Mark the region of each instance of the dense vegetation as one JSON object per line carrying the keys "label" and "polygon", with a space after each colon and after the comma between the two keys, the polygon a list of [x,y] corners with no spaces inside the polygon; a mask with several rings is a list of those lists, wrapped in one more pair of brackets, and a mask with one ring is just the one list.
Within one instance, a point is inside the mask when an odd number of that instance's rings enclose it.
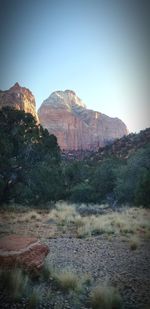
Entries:
{"label": "dense vegetation", "polygon": [[48,201],[54,201],[62,199],[66,199],[75,202],[97,203],[108,202],[113,206],[126,203],[149,207],[150,203],[150,144],[149,137],[150,130],[148,129],[136,135],[130,135],[121,139],[101,150],[94,156],[82,161],[75,160],[71,161],[61,160],[61,154],[55,135],[49,135],[47,130],[43,129],[41,125],[38,126],[33,116],[22,111],[18,111],[8,108],[4,108],[0,113],[0,202],[7,202],[11,200],[16,202],[38,204],[46,203]]}
{"label": "dense vegetation", "polygon": [[49,135],[47,130],[43,129],[41,125],[37,125],[35,120],[31,114],[27,114],[23,111],[17,111],[7,107],[0,111],[0,198],[2,202],[12,200],[25,203],[30,202],[37,203],[41,201],[56,200],[62,197],[59,183],[61,178],[60,157],[60,150],[58,146],[56,137],[53,135]]}

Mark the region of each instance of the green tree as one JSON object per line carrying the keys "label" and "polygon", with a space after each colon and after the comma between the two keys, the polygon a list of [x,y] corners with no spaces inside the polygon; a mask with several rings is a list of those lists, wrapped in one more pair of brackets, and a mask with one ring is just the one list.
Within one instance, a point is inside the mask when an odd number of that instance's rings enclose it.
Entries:
{"label": "green tree", "polygon": [[150,197],[149,190],[149,186],[150,164],[150,147],[148,144],[146,148],[139,149],[134,155],[128,159],[126,166],[121,167],[117,171],[117,177],[115,189],[116,198],[118,199],[120,203],[138,204],[139,205],[140,204],[148,207]]}
{"label": "green tree", "polygon": [[[29,175],[32,179],[33,170],[35,174],[35,165],[39,170],[39,176],[35,176],[39,178],[39,182],[41,175],[39,165],[44,166],[43,162],[52,168],[57,169],[59,167],[61,159],[60,156],[60,150],[57,141],[56,137],[53,135],[49,135],[48,131],[41,126],[42,125],[37,125],[36,121],[32,115],[24,112],[25,111],[18,111],[7,107],[0,110],[0,197],[1,201],[9,200],[10,198],[14,198],[16,200],[21,199],[22,195],[19,188],[28,188],[28,183],[30,182]],[[47,172],[45,167],[45,176],[46,178]],[[31,192],[31,189],[24,191]],[[36,178],[35,181],[36,184]]]}
{"label": "green tree", "polygon": [[91,186],[87,183],[80,183],[76,185],[71,189],[70,196],[70,200],[74,202],[81,202],[86,203],[93,202],[93,190]]}
{"label": "green tree", "polygon": [[116,160],[111,159],[107,159],[100,163],[96,169],[95,170],[92,176],[91,183],[92,186],[94,191],[95,198],[95,202],[101,202],[105,200],[106,200],[108,194],[112,193],[114,189],[116,177],[116,173],[115,171],[119,164],[119,161],[115,159]]}
{"label": "green tree", "polygon": [[141,205],[150,208],[150,170],[144,168],[140,175],[139,180],[135,189],[135,195],[134,197],[135,205]]}

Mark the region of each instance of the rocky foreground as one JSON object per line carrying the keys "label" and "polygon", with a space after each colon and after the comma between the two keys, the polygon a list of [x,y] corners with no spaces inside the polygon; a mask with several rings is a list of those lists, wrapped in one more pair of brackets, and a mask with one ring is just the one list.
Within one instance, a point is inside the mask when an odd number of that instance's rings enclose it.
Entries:
{"label": "rocky foreground", "polygon": [[124,304],[124,308],[129,309],[148,309],[150,305],[150,296],[149,292],[150,282],[150,249],[148,241],[143,241],[137,250],[133,251],[129,248],[128,242],[114,237],[113,239],[109,240],[105,237],[99,236],[87,239],[63,238],[50,239],[46,242],[50,250],[48,257],[49,262],[60,268],[69,267],[75,269],[79,274],[86,273],[91,274],[95,282],[103,282],[107,281],[118,288],[123,298]]}
{"label": "rocky foreground", "polygon": [[[143,209],[130,209],[126,211],[118,212],[105,212],[105,209],[100,209],[105,213],[97,215],[100,221],[100,226],[104,222],[109,224],[102,233],[89,236],[77,233],[79,225],[86,219],[88,224],[94,217],[93,215],[81,216],[74,209],[69,206],[62,206],[50,211],[31,211],[18,213],[6,212],[1,213],[0,220],[0,236],[5,237],[11,233],[19,235],[28,235],[33,236],[39,239],[41,243],[45,244],[49,252],[46,258],[46,264],[50,266],[50,275],[46,271],[46,276],[41,279],[30,282],[30,287],[29,291],[36,289],[37,297],[39,297],[37,306],[31,307],[29,294],[22,297],[17,301],[9,299],[9,291],[0,291],[0,300],[1,308],[16,308],[20,309],[24,308],[67,309],[93,309],[89,300],[92,289],[97,285],[103,285],[105,282],[108,290],[110,286],[116,287],[122,297],[123,303],[123,307],[109,307],[107,308],[142,309],[150,309],[150,296],[149,292],[150,280],[150,254],[149,231],[148,216],[149,218],[149,210]],[[77,292],[73,290],[69,291],[64,291],[62,287],[55,282],[54,273],[60,273],[66,269],[76,274],[79,282],[82,277],[86,276],[90,279],[90,283],[86,283],[81,291]],[[114,231],[108,228],[114,220]],[[70,223],[67,221],[70,215]]]}
{"label": "rocky foreground", "polygon": [[[94,284],[108,282],[119,290],[123,300],[124,309],[148,309],[150,305],[149,287],[150,285],[150,272],[149,263],[150,249],[147,242],[143,241],[138,249],[134,251],[131,251],[127,243],[115,238],[113,240],[109,240],[101,236],[98,236],[93,238],[85,240],[86,239],[66,238],[67,237],[46,240],[46,244],[48,245],[50,252],[46,260],[55,268],[60,269],[67,268],[73,270],[79,274],[79,276],[85,274],[90,274]],[[77,305],[75,295],[64,293],[54,287],[53,290],[53,283],[51,280],[45,284],[41,281],[39,291],[43,292],[43,300],[37,308],[43,308],[47,309],[54,308],[66,309],[77,308],[82,308],[86,309],[91,308],[87,300],[90,292],[90,290],[87,286],[83,301],[80,299],[79,307]],[[18,302],[9,302],[6,295],[0,293],[1,308],[28,308],[28,301],[24,298]],[[51,297],[47,301],[47,296],[50,291]]]}

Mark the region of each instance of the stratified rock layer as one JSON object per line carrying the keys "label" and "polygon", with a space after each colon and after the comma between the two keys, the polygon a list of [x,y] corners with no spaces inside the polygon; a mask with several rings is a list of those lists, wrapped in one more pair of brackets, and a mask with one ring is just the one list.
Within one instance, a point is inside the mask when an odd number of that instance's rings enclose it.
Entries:
{"label": "stratified rock layer", "polygon": [[49,98],[44,101],[38,111],[38,114],[40,122],[44,127],[48,129],[49,133],[56,135],[59,144],[61,148],[65,150],[94,149],[104,146],[110,141],[128,134],[128,131],[126,126],[120,119],[116,118],[111,118],[99,112],[87,109],[85,104],[76,96],[75,92],[68,90],[63,91],[57,91],[52,93]]}
{"label": "stratified rock layer", "polygon": [[3,267],[8,266],[6,267],[10,267],[19,266],[31,271],[40,270],[44,264],[44,260],[47,255],[49,251],[48,247],[45,245],[40,243],[36,238],[30,237],[22,237],[14,235],[10,235],[4,237],[0,239],[0,265]]}
{"label": "stratified rock layer", "polygon": [[14,86],[9,89],[4,91],[0,91],[0,108],[8,106],[14,108],[18,110],[23,110],[27,113],[31,113],[36,119],[38,122],[38,119],[36,111],[36,106],[35,99],[31,91],[28,89],[24,87],[21,87],[17,82]]}

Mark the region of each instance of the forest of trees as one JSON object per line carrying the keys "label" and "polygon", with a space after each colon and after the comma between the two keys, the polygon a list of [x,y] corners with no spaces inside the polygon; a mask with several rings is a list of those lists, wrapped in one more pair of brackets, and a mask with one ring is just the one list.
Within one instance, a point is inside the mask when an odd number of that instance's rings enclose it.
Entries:
{"label": "forest of trees", "polygon": [[120,205],[128,203],[130,205],[142,205],[146,207],[150,207],[150,144],[146,143],[126,159],[117,158],[113,155],[105,157],[100,161],[87,159],[82,161],[77,160],[67,161],[61,159],[61,152],[54,135],[49,135],[48,131],[38,124],[36,122],[32,115],[6,107],[0,111],[0,200],[1,204],[13,201],[17,203],[40,206],[47,202],[61,200],[69,200],[78,203],[82,202],[87,203],[107,203]]}

